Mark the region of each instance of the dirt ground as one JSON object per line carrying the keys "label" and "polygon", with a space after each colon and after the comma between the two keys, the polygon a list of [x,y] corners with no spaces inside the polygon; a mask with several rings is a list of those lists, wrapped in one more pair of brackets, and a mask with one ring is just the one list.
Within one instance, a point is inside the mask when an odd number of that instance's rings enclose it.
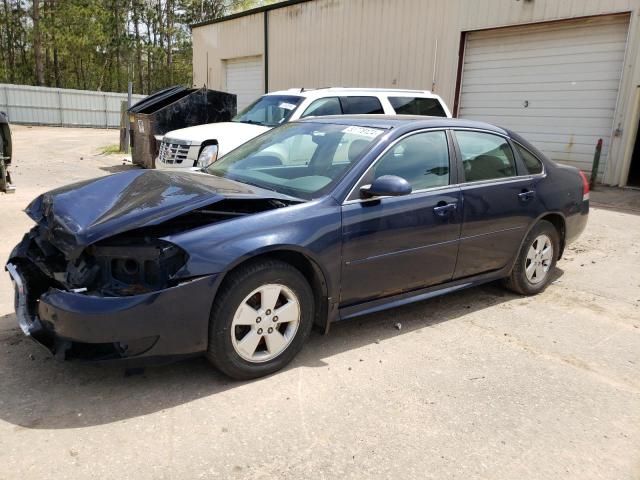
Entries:
{"label": "dirt ground", "polygon": [[[16,324],[8,275],[0,273],[0,479],[127,478],[144,479],[203,478],[354,479],[377,478],[404,479],[640,479],[640,192],[602,188],[594,193],[588,230],[560,262],[555,281],[546,292],[534,298],[520,298],[493,284],[336,325],[327,337],[315,333],[306,348],[286,370],[253,382],[232,382],[198,359],[128,374],[122,368],[59,363],[21,334]],[[117,142],[117,131],[15,127],[15,195],[0,194],[0,258],[3,262],[31,223],[22,210],[35,195],[60,185],[125,169],[119,157],[99,155],[100,148]]]}

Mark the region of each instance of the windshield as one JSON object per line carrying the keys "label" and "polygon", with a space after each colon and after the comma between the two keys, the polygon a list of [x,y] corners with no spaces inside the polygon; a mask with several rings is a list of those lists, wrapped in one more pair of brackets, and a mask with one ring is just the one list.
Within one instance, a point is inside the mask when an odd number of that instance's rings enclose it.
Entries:
{"label": "windshield", "polygon": [[232,121],[274,127],[287,121],[295,109],[302,101],[304,97],[294,96],[269,95],[261,97],[238,114]]}
{"label": "windshield", "polygon": [[384,129],[333,124],[304,122],[292,122],[270,131],[249,141],[205,168],[204,172],[304,199],[318,198],[330,190],[346,172],[385,131]]}

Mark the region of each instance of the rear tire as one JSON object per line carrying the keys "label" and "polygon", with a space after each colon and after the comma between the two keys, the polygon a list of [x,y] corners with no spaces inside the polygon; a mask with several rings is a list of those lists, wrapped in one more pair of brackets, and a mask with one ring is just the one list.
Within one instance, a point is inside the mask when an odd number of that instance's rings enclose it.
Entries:
{"label": "rear tire", "polygon": [[252,379],[273,373],[288,364],[301,349],[309,336],[313,324],[314,308],[314,298],[312,290],[303,275],[295,268],[284,262],[268,259],[250,263],[235,270],[225,280],[214,302],[210,318],[207,357],[217,368],[230,377],[241,380]]}
{"label": "rear tire", "polygon": [[551,281],[552,273],[555,267],[558,256],[560,242],[559,235],[554,225],[545,220],[541,220],[531,230],[524,241],[511,274],[505,281],[506,288],[522,295],[534,295],[543,291]]}

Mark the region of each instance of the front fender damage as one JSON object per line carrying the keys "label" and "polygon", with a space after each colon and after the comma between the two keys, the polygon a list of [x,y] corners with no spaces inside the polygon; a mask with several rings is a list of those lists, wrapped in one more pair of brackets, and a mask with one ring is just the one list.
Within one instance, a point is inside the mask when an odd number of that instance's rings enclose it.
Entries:
{"label": "front fender damage", "polygon": [[7,268],[16,286],[16,311],[21,329],[59,359],[105,360],[151,356],[189,355],[206,349],[209,314],[216,288],[216,272],[198,276],[186,276],[180,271],[189,258],[188,252],[163,238],[174,234],[288,205],[283,199],[227,199],[199,207],[160,223],[121,232],[85,246],[38,203],[29,213],[40,221],[12,251]]}

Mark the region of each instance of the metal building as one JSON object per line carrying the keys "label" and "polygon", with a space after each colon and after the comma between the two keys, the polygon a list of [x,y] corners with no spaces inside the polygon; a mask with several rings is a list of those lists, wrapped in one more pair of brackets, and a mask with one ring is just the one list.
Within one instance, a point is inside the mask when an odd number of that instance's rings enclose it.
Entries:
{"label": "metal building", "polygon": [[440,94],[458,116],[488,121],[520,132],[555,160],[590,170],[597,139],[605,139],[599,178],[610,185],[640,185],[640,142],[636,141],[640,119],[640,0],[290,0],[193,26],[193,64],[194,84],[237,93],[239,109],[264,92],[297,87],[351,86],[426,89]]}

